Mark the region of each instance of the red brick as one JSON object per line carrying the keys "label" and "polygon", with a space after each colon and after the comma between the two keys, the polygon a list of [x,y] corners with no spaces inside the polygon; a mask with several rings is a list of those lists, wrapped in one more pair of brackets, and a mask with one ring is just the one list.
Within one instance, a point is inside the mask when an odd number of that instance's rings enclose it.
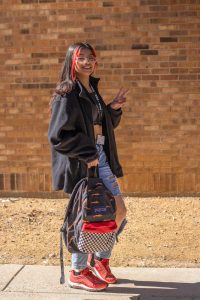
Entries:
{"label": "red brick", "polygon": [[0,105],[0,187],[1,191],[51,192],[51,174],[50,151],[47,139],[48,119],[48,102],[58,79],[59,73],[66,54],[67,46],[74,41],[81,40],[91,42],[96,49],[99,63],[96,76],[101,77],[100,90],[106,103],[112,100],[121,85],[130,89],[121,123],[116,132],[116,136],[120,161],[123,167],[125,176],[120,181],[123,193],[149,193],[156,194],[173,192],[179,194],[200,192],[199,173],[200,164],[199,115],[200,111],[199,96],[200,62],[198,8],[196,1],[170,1],[165,0],[117,1],[80,1],[76,0],[71,2],[50,0],[32,1],[25,0],[17,2],[1,3],[1,33],[0,74],[1,78],[0,89],[1,100]]}

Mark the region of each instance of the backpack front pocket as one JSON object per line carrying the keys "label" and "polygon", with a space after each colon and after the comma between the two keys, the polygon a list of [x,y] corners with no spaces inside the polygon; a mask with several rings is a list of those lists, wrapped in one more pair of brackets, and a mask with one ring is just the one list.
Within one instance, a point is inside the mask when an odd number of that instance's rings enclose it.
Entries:
{"label": "backpack front pocket", "polygon": [[81,252],[88,253],[100,252],[105,251],[112,250],[113,247],[115,242],[116,236],[115,230],[117,226],[115,221],[106,221],[104,222],[83,223],[82,230],[81,230],[78,242],[78,247]]}

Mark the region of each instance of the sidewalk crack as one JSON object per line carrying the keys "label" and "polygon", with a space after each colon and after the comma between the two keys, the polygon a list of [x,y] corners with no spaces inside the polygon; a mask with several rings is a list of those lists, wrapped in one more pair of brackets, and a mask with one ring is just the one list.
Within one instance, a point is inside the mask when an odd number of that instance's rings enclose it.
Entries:
{"label": "sidewalk crack", "polygon": [[1,291],[5,291],[5,290],[10,284],[14,279],[21,271],[25,266],[24,264],[12,277],[4,287]]}

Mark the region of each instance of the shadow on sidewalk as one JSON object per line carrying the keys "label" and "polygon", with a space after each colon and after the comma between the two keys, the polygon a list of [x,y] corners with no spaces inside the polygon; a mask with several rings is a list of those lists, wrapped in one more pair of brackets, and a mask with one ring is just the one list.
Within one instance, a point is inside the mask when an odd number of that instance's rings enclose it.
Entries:
{"label": "shadow on sidewalk", "polygon": [[[200,282],[194,283],[189,283],[169,282],[147,281],[141,281],[125,279],[118,279],[118,284],[123,285],[128,284],[129,286],[125,287],[123,286],[115,286],[113,285],[108,287],[106,291],[109,293],[124,294],[139,294],[140,296],[139,300],[140,299],[142,300],[141,296],[153,296],[158,297],[156,296],[169,297],[179,297],[181,296],[180,300],[188,299],[188,297],[193,297],[191,298],[192,300],[194,296],[196,300],[200,300]],[[135,298],[130,297],[130,300]],[[132,283],[132,287],[130,287],[130,283],[131,285]],[[144,299],[149,299],[145,297]],[[149,300],[151,299],[150,297]]]}

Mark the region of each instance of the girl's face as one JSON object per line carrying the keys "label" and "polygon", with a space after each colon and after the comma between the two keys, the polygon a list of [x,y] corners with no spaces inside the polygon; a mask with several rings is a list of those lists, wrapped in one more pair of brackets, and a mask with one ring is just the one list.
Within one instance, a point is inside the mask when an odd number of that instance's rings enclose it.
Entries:
{"label": "girl's face", "polygon": [[76,57],[76,61],[75,70],[77,75],[84,76],[90,76],[94,71],[96,63],[96,59],[92,53],[89,49],[81,49],[78,56]]}

